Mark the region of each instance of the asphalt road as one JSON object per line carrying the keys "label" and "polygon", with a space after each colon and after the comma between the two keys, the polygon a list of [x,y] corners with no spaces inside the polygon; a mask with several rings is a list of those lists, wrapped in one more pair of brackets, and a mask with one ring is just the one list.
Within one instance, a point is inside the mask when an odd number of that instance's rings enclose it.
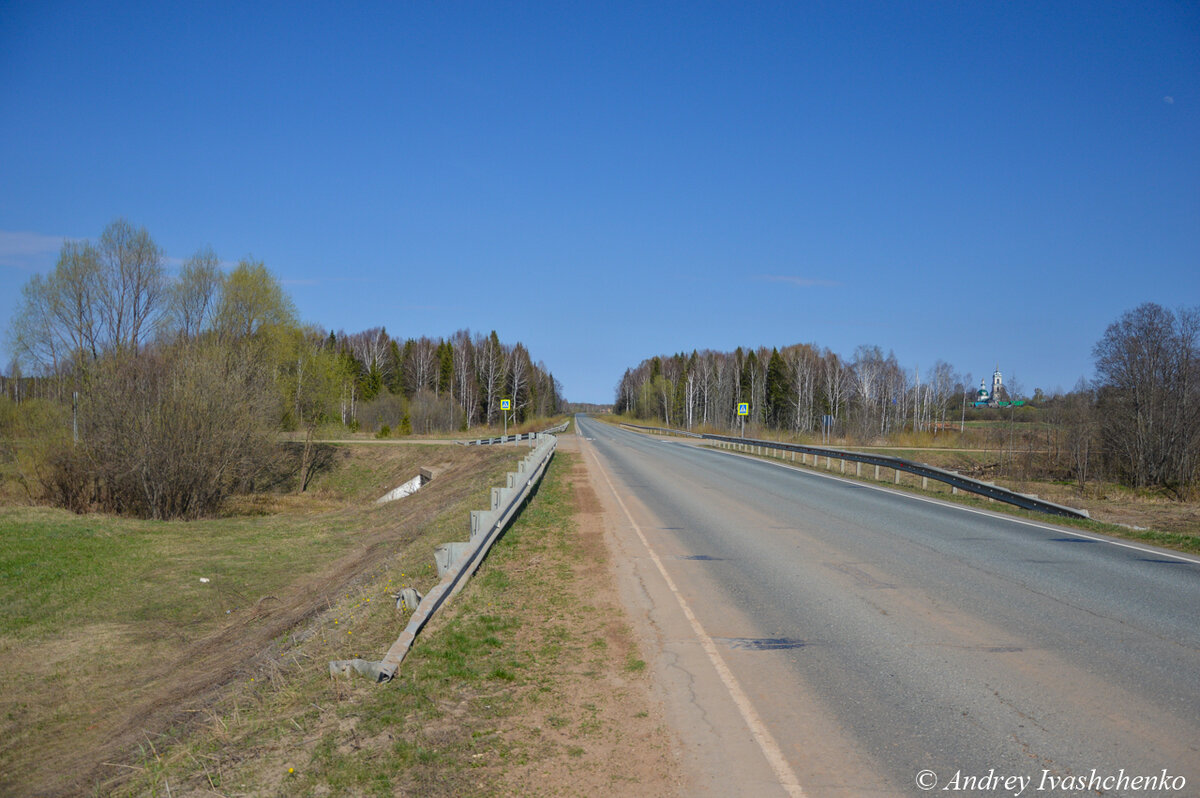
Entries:
{"label": "asphalt road", "polygon": [[612,492],[610,515],[618,512],[645,619],[658,634],[656,668],[694,761],[704,770],[687,790],[712,794],[873,795],[1200,795],[1200,560],[1043,523],[1026,522],[616,428],[584,417],[578,426],[597,495]]}

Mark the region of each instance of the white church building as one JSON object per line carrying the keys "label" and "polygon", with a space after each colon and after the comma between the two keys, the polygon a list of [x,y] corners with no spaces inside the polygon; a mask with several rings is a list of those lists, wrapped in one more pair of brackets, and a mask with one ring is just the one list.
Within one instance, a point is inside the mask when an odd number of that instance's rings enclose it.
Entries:
{"label": "white church building", "polygon": [[977,393],[975,404],[977,406],[982,406],[997,407],[1007,394],[1004,390],[1002,374],[997,363],[996,369],[992,376],[991,391],[986,386],[986,379],[981,379],[980,387]]}

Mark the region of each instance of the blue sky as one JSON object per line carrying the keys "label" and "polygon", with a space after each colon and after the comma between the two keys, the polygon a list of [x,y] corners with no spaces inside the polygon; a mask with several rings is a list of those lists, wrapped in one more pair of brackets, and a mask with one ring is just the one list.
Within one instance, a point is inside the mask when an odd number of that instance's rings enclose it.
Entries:
{"label": "blue sky", "polygon": [[1146,300],[1172,307],[1200,305],[1200,5],[1192,2],[632,3],[16,3],[0,1],[0,326],[7,330],[24,281],[53,267],[62,238],[94,238],[119,215],[147,228],[175,264],[207,244],[229,263],[249,254],[264,261],[288,288],[304,320],[352,331],[383,324],[393,336],[448,335],[463,327],[521,341],[559,377],[570,400],[608,402],[624,369],[651,355],[681,350],[814,342],[850,357],[858,344],[876,344],[922,372],[940,358],[978,379],[998,364],[1027,390],[1067,388],[1092,371],[1091,347],[1121,313]]}

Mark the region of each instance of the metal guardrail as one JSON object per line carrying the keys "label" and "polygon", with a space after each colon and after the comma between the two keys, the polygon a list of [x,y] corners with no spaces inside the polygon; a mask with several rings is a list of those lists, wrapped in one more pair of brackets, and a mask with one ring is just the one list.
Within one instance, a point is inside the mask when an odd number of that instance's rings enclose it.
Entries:
{"label": "metal guardrail", "polygon": [[418,634],[430,618],[463,587],[482,562],[490,549],[516,515],[541,479],[555,451],[558,439],[552,435],[538,435],[534,449],[519,462],[517,471],[508,473],[505,487],[492,488],[490,509],[470,512],[470,541],[442,544],[434,552],[441,581],[421,598],[406,627],[381,661],[353,660],[331,661],[329,665],[331,675],[342,675],[354,671],[377,682],[391,681]]}
{"label": "metal guardrail", "polygon": [[499,436],[491,438],[481,438],[473,440],[463,441],[457,441],[461,445],[487,445],[508,443],[534,439],[538,433],[525,433],[506,436]]}
{"label": "metal guardrail", "polygon": [[499,444],[529,440],[534,440],[538,435],[551,434],[555,434],[566,431],[569,421],[555,427],[544,430],[540,432],[535,432],[488,438],[481,438],[473,440],[461,441],[457,441],[461,445],[484,445]]}
{"label": "metal guardrail", "polygon": [[903,472],[948,484],[953,488],[1034,511],[1072,518],[1090,518],[1087,511],[1050,502],[1031,495],[1019,493],[993,484],[972,479],[950,471],[888,455],[869,454],[828,448],[711,434],[700,434],[666,428],[652,427],[621,423],[632,429],[717,441],[728,445],[764,449],[773,449],[813,455],[815,464],[817,457],[821,457],[888,468],[898,473]]}

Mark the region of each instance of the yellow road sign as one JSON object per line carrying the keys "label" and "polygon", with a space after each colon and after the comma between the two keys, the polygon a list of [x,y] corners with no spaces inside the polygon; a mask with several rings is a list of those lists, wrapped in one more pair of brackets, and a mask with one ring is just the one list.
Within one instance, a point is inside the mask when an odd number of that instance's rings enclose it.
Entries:
{"label": "yellow road sign", "polygon": [[737,409],[737,414],[740,416],[749,416],[749,402],[743,402],[738,404]]}

